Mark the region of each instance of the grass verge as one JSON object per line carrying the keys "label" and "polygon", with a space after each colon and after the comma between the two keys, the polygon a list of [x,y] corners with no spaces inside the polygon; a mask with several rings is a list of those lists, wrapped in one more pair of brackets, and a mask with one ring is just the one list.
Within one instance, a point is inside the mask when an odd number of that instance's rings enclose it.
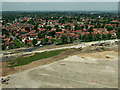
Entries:
{"label": "grass verge", "polygon": [[23,47],[24,45],[25,44],[21,43],[17,40],[13,40],[15,44],[19,47]]}
{"label": "grass verge", "polygon": [[28,64],[34,61],[37,61],[38,60],[47,58],[52,57],[59,54],[63,51],[65,50],[55,50],[53,51],[49,51],[40,53],[36,53],[32,56],[26,57],[17,58],[14,60],[9,61],[9,65],[11,65],[7,67],[11,67],[22,66]]}

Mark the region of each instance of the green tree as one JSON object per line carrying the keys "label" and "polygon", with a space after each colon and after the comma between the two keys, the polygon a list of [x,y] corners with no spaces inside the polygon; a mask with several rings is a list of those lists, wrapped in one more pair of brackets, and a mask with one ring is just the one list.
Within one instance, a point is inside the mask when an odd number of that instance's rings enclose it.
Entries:
{"label": "green tree", "polygon": [[56,30],[58,28],[60,27],[57,25],[55,25]]}
{"label": "green tree", "polygon": [[46,28],[47,30],[51,30],[53,28],[51,26],[47,26]]}
{"label": "green tree", "polygon": [[104,34],[102,34],[102,39],[105,40],[107,39],[107,36]]}
{"label": "green tree", "polygon": [[82,39],[83,36],[80,34],[79,35],[79,39]]}
{"label": "green tree", "polygon": [[55,33],[55,31],[50,31],[52,32],[48,32],[48,36],[50,36],[54,37]]}
{"label": "green tree", "polygon": [[88,25],[85,25],[85,28],[88,29]]}
{"label": "green tree", "polygon": [[111,39],[112,34],[111,36],[110,32],[107,36],[108,41],[110,39]]}
{"label": "green tree", "polygon": [[45,33],[38,33],[38,38],[44,38],[45,37]]}
{"label": "green tree", "polygon": [[7,34],[5,35],[9,36],[9,32],[4,28],[2,30],[2,35]]}
{"label": "green tree", "polygon": [[61,37],[62,42],[67,43],[67,37],[63,35]]}
{"label": "green tree", "polygon": [[25,27],[25,29],[28,33],[30,31],[29,27]]}
{"label": "green tree", "polygon": [[88,42],[89,41],[89,37],[86,33],[84,36],[83,34],[83,40],[84,42]]}
{"label": "green tree", "polygon": [[108,31],[113,30],[113,27],[112,27],[108,25],[106,26],[104,27],[106,27]]}
{"label": "green tree", "polygon": [[120,39],[120,28],[116,30],[116,33],[117,39]]}
{"label": "green tree", "polygon": [[88,34],[88,41],[93,41],[93,36],[91,32]]}
{"label": "green tree", "polygon": [[41,40],[41,44],[45,45],[46,43],[47,45],[48,39],[49,38],[46,38]]}
{"label": "green tree", "polygon": [[37,39],[33,39],[32,42],[33,45],[35,46],[37,43]]}
{"label": "green tree", "polygon": [[27,40],[25,40],[25,45],[27,45]]}
{"label": "green tree", "polygon": [[93,32],[93,27],[91,27],[87,30],[90,32]]}
{"label": "green tree", "polygon": [[96,41],[98,41],[102,39],[100,38],[101,36],[98,32],[96,35]]}
{"label": "green tree", "polygon": [[35,25],[34,27],[34,31],[35,29],[37,32],[38,26],[39,25]]}

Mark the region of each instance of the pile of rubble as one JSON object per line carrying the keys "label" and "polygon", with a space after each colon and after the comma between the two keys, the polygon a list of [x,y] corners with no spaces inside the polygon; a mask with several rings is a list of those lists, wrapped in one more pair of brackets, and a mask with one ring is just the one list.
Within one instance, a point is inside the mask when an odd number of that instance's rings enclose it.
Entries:
{"label": "pile of rubble", "polygon": [[80,47],[75,50],[78,50],[79,51],[83,49],[84,48]]}
{"label": "pile of rubble", "polygon": [[2,85],[3,84],[9,84],[10,78],[11,77],[7,77],[5,78],[1,78]]}

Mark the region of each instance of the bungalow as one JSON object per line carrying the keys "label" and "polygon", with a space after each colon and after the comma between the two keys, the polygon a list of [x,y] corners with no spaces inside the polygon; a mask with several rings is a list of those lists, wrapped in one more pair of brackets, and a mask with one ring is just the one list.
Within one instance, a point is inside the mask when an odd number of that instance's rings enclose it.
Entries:
{"label": "bungalow", "polygon": [[24,29],[21,29],[21,33],[24,34],[28,32]]}

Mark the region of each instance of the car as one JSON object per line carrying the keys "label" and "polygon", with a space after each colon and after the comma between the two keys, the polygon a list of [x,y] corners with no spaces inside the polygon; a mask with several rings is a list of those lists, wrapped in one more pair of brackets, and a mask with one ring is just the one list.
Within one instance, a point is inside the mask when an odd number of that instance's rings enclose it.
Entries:
{"label": "car", "polygon": [[41,48],[43,45],[40,45]]}

